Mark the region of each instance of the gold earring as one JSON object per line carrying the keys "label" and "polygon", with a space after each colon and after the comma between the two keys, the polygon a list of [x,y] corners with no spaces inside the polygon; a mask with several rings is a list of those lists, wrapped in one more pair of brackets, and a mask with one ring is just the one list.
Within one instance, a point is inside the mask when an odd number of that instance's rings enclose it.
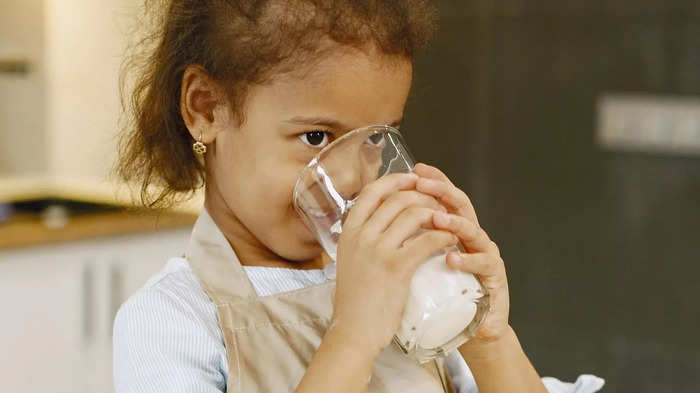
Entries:
{"label": "gold earring", "polygon": [[199,140],[195,142],[192,146],[193,150],[196,154],[201,155],[205,154],[207,149],[206,145],[201,142],[202,135],[200,132]]}

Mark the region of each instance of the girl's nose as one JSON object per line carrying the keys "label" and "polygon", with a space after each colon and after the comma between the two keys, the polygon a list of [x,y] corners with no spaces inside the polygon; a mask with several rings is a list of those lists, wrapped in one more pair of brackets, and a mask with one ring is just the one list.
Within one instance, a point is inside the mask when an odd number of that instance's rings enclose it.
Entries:
{"label": "girl's nose", "polygon": [[344,200],[348,201],[356,198],[368,179],[364,179],[364,173],[361,160],[353,159],[343,160],[338,163],[331,176],[332,178],[333,185],[336,190]]}
{"label": "girl's nose", "polygon": [[330,151],[323,157],[322,166],[331,183],[336,195],[347,201],[354,200],[365,186],[378,178],[379,170],[382,166],[382,159],[381,148],[364,142],[368,135],[360,134],[350,140],[347,140],[341,145]]}

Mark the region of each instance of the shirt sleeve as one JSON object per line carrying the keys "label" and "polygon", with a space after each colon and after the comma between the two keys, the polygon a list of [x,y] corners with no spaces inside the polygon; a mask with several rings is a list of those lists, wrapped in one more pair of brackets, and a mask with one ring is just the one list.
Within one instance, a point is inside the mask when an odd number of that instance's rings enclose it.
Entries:
{"label": "shirt sleeve", "polygon": [[[593,375],[584,374],[579,376],[574,383],[563,382],[553,377],[542,377],[542,381],[549,393],[592,393],[597,392],[604,386],[604,380]],[[478,389],[472,373],[462,356],[458,351],[454,351],[446,357],[446,366],[452,380],[457,393],[478,393]]]}
{"label": "shirt sleeve", "polygon": [[188,298],[154,288],[148,288],[138,292],[122,305],[115,319],[113,340],[114,348],[114,381],[116,393],[216,393],[225,392],[227,370],[222,370],[222,365],[226,365],[225,348],[222,339],[208,325],[206,319],[202,317],[202,310]]}

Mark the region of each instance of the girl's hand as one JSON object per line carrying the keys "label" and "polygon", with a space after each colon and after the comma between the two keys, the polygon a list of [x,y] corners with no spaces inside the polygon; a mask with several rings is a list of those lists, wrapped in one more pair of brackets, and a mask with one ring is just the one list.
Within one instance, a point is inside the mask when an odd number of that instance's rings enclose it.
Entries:
{"label": "girl's hand", "polygon": [[476,337],[468,342],[473,345],[480,341],[485,342],[491,342],[507,336],[510,331],[508,322],[509,310],[509,297],[506,273],[503,261],[497,246],[480,226],[474,209],[468,196],[451,182],[444,173],[434,167],[420,163],[415,166],[414,171],[421,178],[417,181],[416,189],[421,192],[434,197],[447,208],[448,213],[434,212],[433,223],[436,228],[447,230],[457,235],[466,253],[454,252],[447,254],[447,263],[452,268],[478,275],[489,292],[490,298],[490,310]]}
{"label": "girl's hand", "polygon": [[[394,334],[398,329],[414,272],[420,264],[433,254],[458,242],[457,236],[447,230],[435,230],[432,224],[435,211],[446,211],[436,199],[414,190],[418,176],[414,174],[390,174],[364,187],[344,223],[337,250],[338,270],[332,322],[329,331],[340,331],[345,338],[360,348],[367,348],[376,354],[389,344]],[[417,236],[413,237],[420,228],[427,230]]]}

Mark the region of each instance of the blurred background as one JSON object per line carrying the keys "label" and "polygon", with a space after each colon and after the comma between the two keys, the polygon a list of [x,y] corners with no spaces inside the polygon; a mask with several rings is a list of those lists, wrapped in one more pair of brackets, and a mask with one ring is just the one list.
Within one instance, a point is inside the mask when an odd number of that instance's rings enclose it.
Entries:
{"label": "blurred background", "polygon": [[[604,392],[697,392],[700,387],[700,306],[700,58],[700,3],[696,0],[443,1],[437,1],[441,21],[437,39],[418,62],[403,129],[417,159],[439,166],[472,198],[483,226],[500,246],[508,271],[511,296],[511,323],[539,373],[571,381],[580,373],[593,373],[608,380]],[[111,392],[111,324],[119,304],[165,263],[165,258],[182,253],[202,197],[158,216],[129,208],[128,191],[107,176],[115,156],[115,135],[119,118],[118,67],[138,0],[0,0],[0,261],[0,389],[4,391]]]}
{"label": "blurred background", "polygon": [[590,372],[606,378],[609,392],[700,392],[700,278],[700,2],[693,0],[643,0],[495,1],[439,2],[441,18],[439,38],[417,66],[414,96],[407,110],[406,134],[417,158],[439,165],[471,196],[483,226],[500,246],[508,271],[511,299],[511,322],[539,373],[571,380],[577,373]]}

